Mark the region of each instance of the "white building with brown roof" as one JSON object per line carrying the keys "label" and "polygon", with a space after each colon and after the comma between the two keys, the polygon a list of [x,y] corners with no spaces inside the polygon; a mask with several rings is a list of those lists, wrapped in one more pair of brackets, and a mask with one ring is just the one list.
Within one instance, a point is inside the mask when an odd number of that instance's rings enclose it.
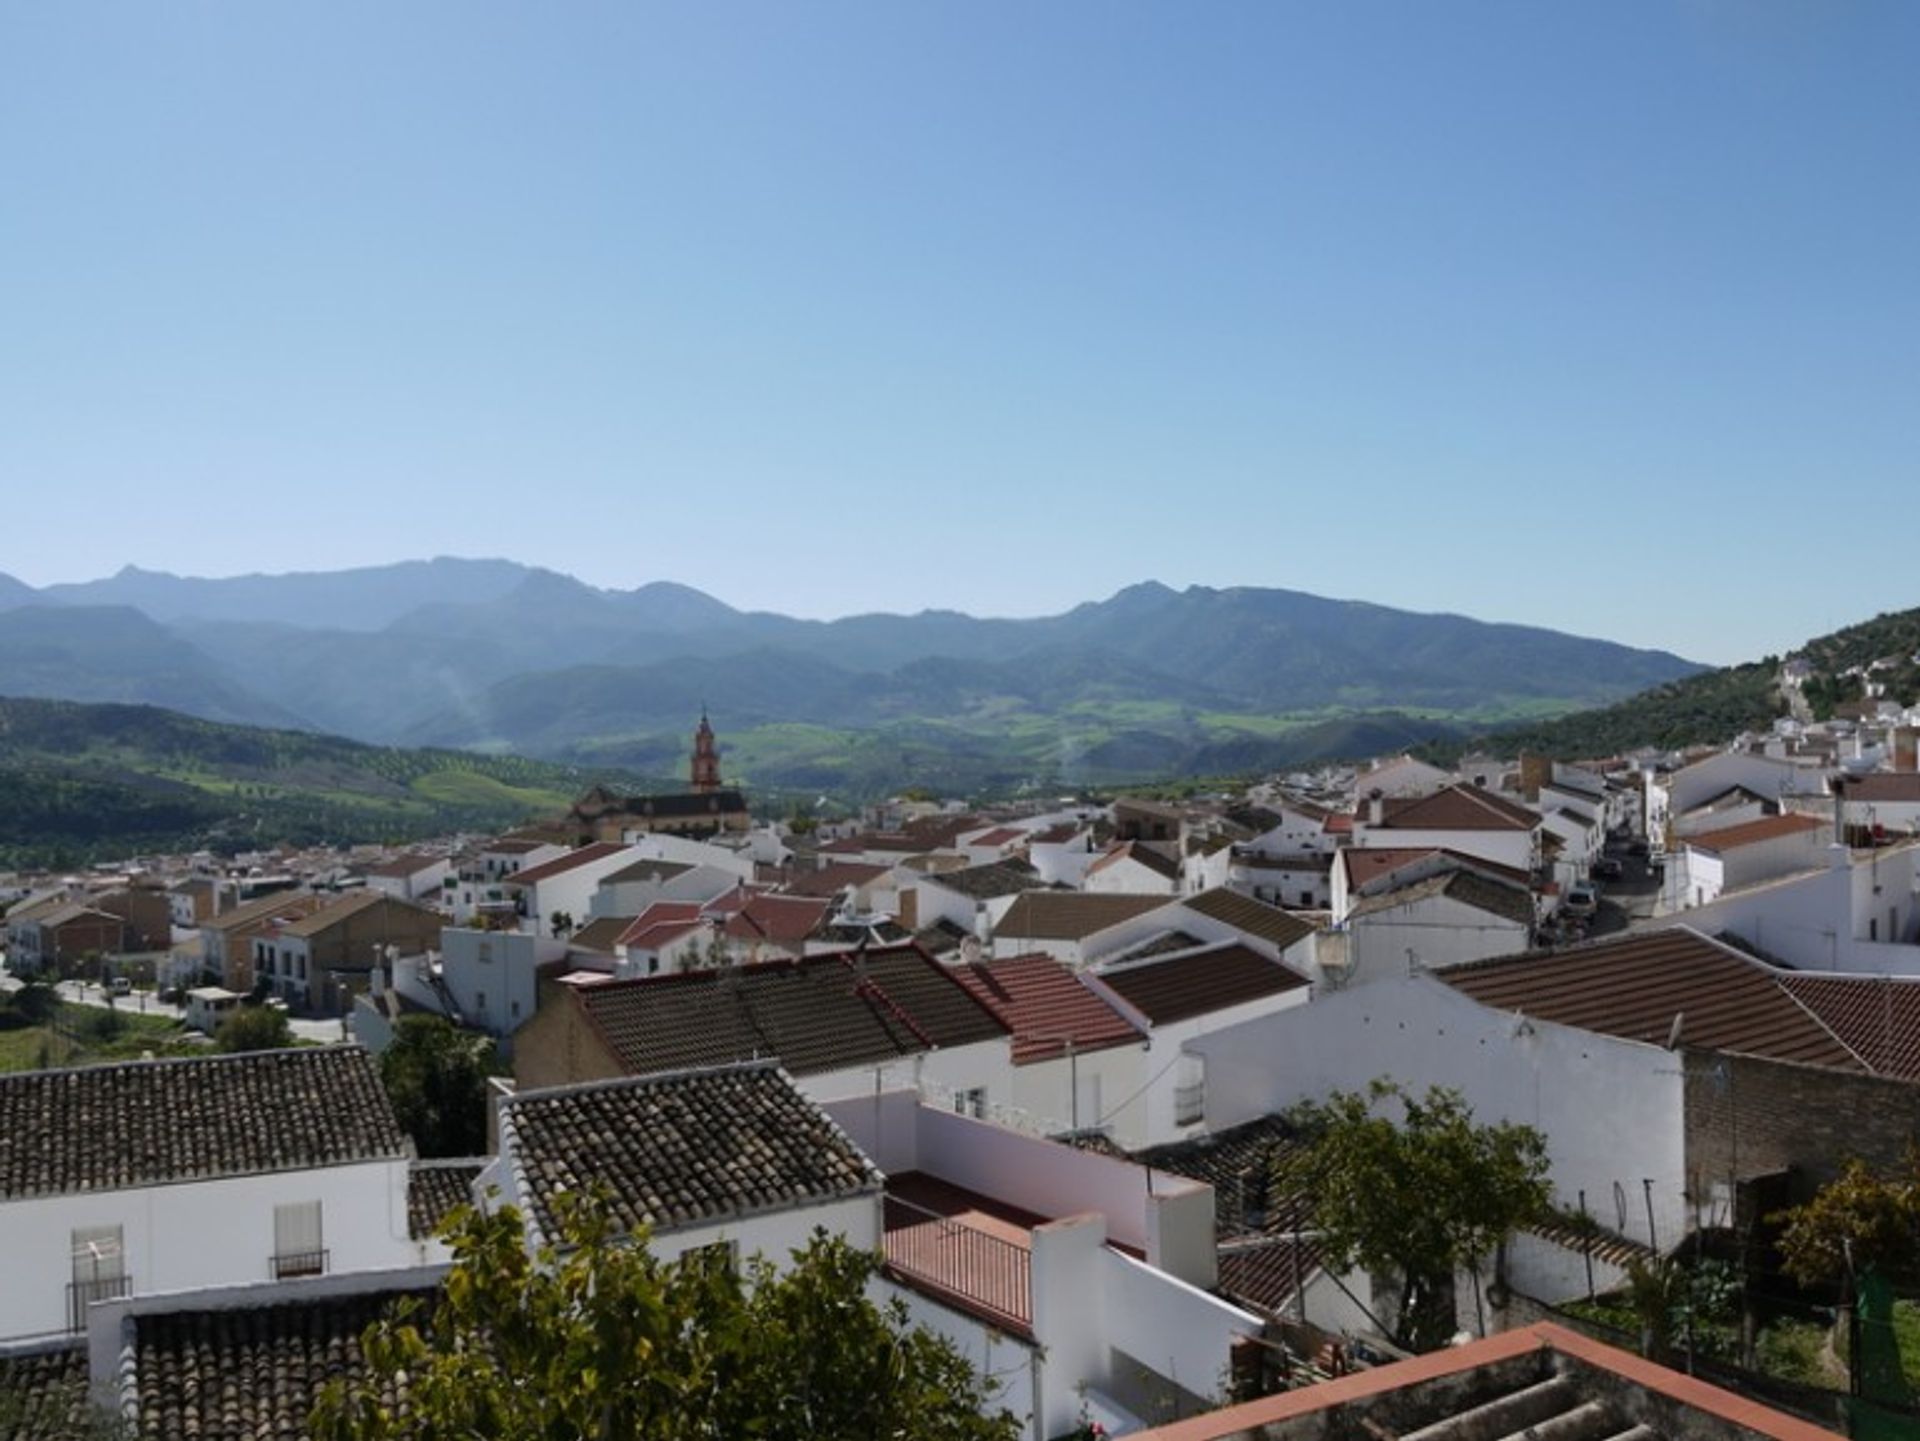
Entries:
{"label": "white building with brown roof", "polygon": [[412,1147],[401,1132],[370,1057],[356,1047],[327,1047],[0,1075],[0,1242],[5,1248],[7,1281],[0,1289],[0,1339],[80,1330],[91,1304],[119,1297],[307,1274],[406,1266],[420,1259],[407,1225],[407,1170]]}

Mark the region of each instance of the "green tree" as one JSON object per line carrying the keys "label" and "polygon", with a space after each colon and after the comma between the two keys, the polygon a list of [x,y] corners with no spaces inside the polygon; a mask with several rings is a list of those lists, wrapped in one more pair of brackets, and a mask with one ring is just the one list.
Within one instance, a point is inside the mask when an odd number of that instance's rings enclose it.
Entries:
{"label": "green tree", "polygon": [[1785,1225],[1778,1244],[1786,1271],[1803,1286],[1834,1284],[1871,1267],[1894,1279],[1911,1278],[1920,1262],[1920,1153],[1910,1153],[1901,1172],[1880,1177],[1858,1159],[1850,1161],[1840,1176],[1820,1189],[1808,1202],[1769,1218]]}
{"label": "green tree", "polygon": [[38,1026],[52,1022],[58,1013],[60,1006],[59,995],[52,985],[37,982],[27,984],[11,995],[11,1008],[26,1024]]}
{"label": "green tree", "polygon": [[908,1324],[903,1306],[878,1306],[865,1295],[878,1260],[818,1231],[785,1272],[756,1257],[741,1268],[701,1252],[662,1262],[639,1237],[617,1236],[604,1206],[581,1204],[565,1210],[559,1241],[528,1254],[521,1217],[511,1206],[490,1217],[465,1208],[447,1220],[455,1261],[433,1306],[404,1305],[364,1334],[367,1375],[329,1386],[312,1419],[316,1441],[420,1441],[481,1436],[508,1441],[555,1437],[659,1441],[684,1438],[924,1438],[928,1441],[1013,1441],[1021,1429],[1004,1410],[992,1415],[989,1389],[948,1341]]}
{"label": "green tree", "polygon": [[275,1007],[260,1005],[243,1005],[232,1011],[216,1028],[214,1038],[217,1049],[223,1052],[246,1052],[290,1047],[294,1041],[290,1023],[285,1013]]}
{"label": "green tree", "polygon": [[380,1059],[381,1077],[401,1125],[413,1139],[422,1157],[476,1156],[487,1151],[487,1083],[493,1048],[491,1038],[461,1030],[438,1015],[413,1014],[400,1017],[393,1040]]}
{"label": "green tree", "polygon": [[1364,1093],[1336,1093],[1323,1102],[1305,1104],[1290,1113],[1306,1139],[1304,1150],[1284,1160],[1281,1182],[1310,1195],[1325,1257],[1336,1268],[1354,1267],[1396,1278],[1401,1288],[1394,1340],[1414,1351],[1443,1345],[1454,1329],[1453,1290],[1456,1270],[1484,1259],[1507,1234],[1546,1209],[1550,1196],[1545,1138],[1531,1127],[1510,1123],[1477,1125],[1459,1092],[1437,1087],[1416,1098],[1394,1083],[1379,1079]]}

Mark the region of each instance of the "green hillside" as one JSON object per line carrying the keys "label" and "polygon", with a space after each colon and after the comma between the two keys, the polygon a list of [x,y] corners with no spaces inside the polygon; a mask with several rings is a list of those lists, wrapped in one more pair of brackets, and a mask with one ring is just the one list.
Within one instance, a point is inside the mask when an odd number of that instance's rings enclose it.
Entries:
{"label": "green hillside", "polygon": [[153,850],[206,847],[230,850],[265,845],[398,841],[460,829],[490,829],[564,809],[574,796],[598,779],[638,787],[645,782],[631,773],[455,751],[380,747],[309,733],[226,725],[151,707],[0,698],[0,863],[75,863]]}
{"label": "green hillside", "polygon": [[[1708,671],[1659,685],[1614,704],[1529,725],[1505,726],[1482,734],[1469,743],[1508,757],[1524,750],[1564,759],[1599,758],[1643,747],[1670,749],[1722,743],[1744,730],[1763,730],[1789,711],[1779,687],[1780,659],[1768,656],[1759,661]],[[1880,615],[1807,642],[1787,658],[1805,660],[1813,669],[1801,688],[1813,719],[1827,720],[1836,704],[1862,696],[1861,678],[1846,673],[1857,667],[1877,666],[1874,679],[1885,684],[1887,697],[1907,706],[1920,700],[1920,608]],[[1435,754],[1456,754],[1460,747],[1436,746]]]}
{"label": "green hillside", "polygon": [[1659,686],[1612,705],[1525,726],[1503,728],[1479,738],[1474,744],[1507,757],[1526,751],[1568,760],[1609,756],[1642,747],[1673,749],[1723,742],[1742,730],[1765,729],[1786,710],[1776,688],[1778,662],[1769,660],[1720,669]]}

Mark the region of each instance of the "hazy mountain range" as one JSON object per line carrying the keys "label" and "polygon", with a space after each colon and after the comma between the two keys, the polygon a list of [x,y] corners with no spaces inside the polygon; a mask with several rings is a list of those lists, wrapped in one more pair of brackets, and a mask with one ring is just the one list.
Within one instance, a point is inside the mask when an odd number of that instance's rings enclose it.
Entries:
{"label": "hazy mountain range", "polygon": [[796,785],[895,784],[955,765],[976,783],[1032,778],[1091,779],[1256,765],[1360,736],[1414,740],[1450,727],[1596,706],[1701,669],[1680,657],[1536,628],[1409,612],[1278,589],[1134,586],[1054,617],[985,620],[949,611],[862,615],[825,623],[736,609],[696,589],[663,581],[612,591],[511,561],[440,559],[325,573],[198,579],[128,568],[107,579],[35,589],[0,575],[0,695],[156,704],[210,719],[316,730],[378,743],[472,747],[672,772],[702,704],[710,707],[738,779]]}

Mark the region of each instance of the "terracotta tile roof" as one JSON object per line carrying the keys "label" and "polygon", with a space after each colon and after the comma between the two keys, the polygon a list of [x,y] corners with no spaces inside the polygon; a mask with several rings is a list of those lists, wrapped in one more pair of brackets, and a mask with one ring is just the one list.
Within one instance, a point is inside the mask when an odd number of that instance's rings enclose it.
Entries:
{"label": "terracotta tile roof", "polygon": [[624,842],[596,842],[571,851],[567,854],[503,877],[500,883],[504,885],[530,885],[571,871],[630,849]]}
{"label": "terracotta tile roof", "polygon": [[1307,986],[1306,977],[1240,943],[1225,943],[1167,958],[1129,964],[1097,973],[1100,979],[1157,1027]]}
{"label": "terracotta tile roof", "polygon": [[1065,891],[1026,891],[1016,898],[995,930],[995,935],[1012,939],[1079,940],[1172,903],[1169,896],[1088,893]]}
{"label": "terracotta tile roof", "polygon": [[[378,1291],[259,1306],[136,1315],[131,1346],[137,1435],[141,1438],[192,1438],[196,1441],[256,1441],[303,1437],[320,1390],[334,1378],[364,1379],[367,1367],[359,1338],[402,1295],[431,1301],[432,1291]],[[383,1399],[391,1407],[402,1399],[390,1390]]]}
{"label": "terracotta tile roof", "polygon": [[1060,1058],[1070,1038],[1077,1053],[1144,1042],[1144,1034],[1081,981],[1072,969],[1044,953],[957,966],[952,974],[1013,1030],[1012,1061],[1017,1066]]}
{"label": "terracotta tile roof", "polygon": [[[763,939],[780,945],[799,946],[816,933],[826,919],[830,906],[828,899],[754,893],[735,909],[725,913],[724,931],[729,937],[745,940]],[[704,914],[710,916],[721,915],[711,903]]]}
{"label": "terracotta tile roof", "polygon": [[1443,847],[1388,848],[1349,847],[1337,852],[1337,863],[1345,867],[1351,889],[1359,888],[1402,868],[1433,857],[1444,858],[1453,865],[1469,867],[1525,884],[1530,880],[1525,871]]}
{"label": "terracotta tile roof", "polygon": [[694,869],[691,864],[660,859],[644,859],[615,871],[601,878],[600,884],[649,881],[660,882],[688,873]]}
{"label": "terracotta tile roof", "polygon": [[1215,1193],[1215,1228],[1221,1239],[1282,1235],[1304,1227],[1310,1221],[1311,1207],[1307,1196],[1272,1183],[1300,1153],[1300,1144],[1292,1127],[1279,1115],[1267,1115],[1226,1129],[1139,1151],[1131,1158],[1148,1166],[1212,1185]]}
{"label": "terracotta tile roof", "polygon": [[278,892],[240,905],[202,921],[200,927],[203,931],[234,932],[280,918],[297,919],[310,914],[325,903],[326,897],[309,892]]}
{"label": "terracotta tile roof", "polygon": [[1383,817],[1377,829],[1506,831],[1530,831],[1541,824],[1541,817],[1527,807],[1479,787],[1453,785],[1428,796],[1397,801],[1389,798],[1385,803]]}
{"label": "terracotta tile roof", "polygon": [[611,955],[614,946],[621,943],[621,937],[634,923],[637,917],[609,916],[597,918],[576,929],[568,939],[569,948]]}
{"label": "terracotta tile roof", "polygon": [[1455,870],[1359,898],[1347,912],[1350,920],[1434,897],[1445,897],[1504,919],[1531,926],[1535,918],[1532,896],[1526,889],[1489,879],[1466,870]]}
{"label": "terracotta tile roof", "polygon": [[448,1163],[435,1161],[417,1162],[410,1168],[408,1176],[408,1201],[409,1235],[416,1240],[426,1239],[434,1235],[445,1216],[456,1207],[473,1203],[472,1184],[483,1168],[481,1160]]}
{"label": "terracotta tile roof", "polygon": [[1217,1288],[1226,1298],[1270,1315],[1291,1314],[1291,1303],[1296,1291],[1308,1283],[1320,1267],[1321,1255],[1317,1242],[1280,1236],[1243,1239],[1221,1244],[1217,1257]]}
{"label": "terracotta tile roof", "polygon": [[7,1424],[7,1441],[79,1441],[93,1433],[88,1424],[90,1405],[87,1347],[70,1343],[0,1354],[0,1422]]}
{"label": "terracotta tile roof", "polygon": [[611,1194],[614,1218],[625,1230],[669,1231],[881,1191],[883,1177],[840,1128],[771,1061],[524,1092],[503,1101],[500,1110],[501,1151],[534,1223],[549,1237],[555,1233],[556,1198],[603,1184]]}
{"label": "terracotta tile roof", "polygon": [[926,876],[923,883],[934,883],[960,894],[978,900],[990,899],[1047,887],[1035,870],[1024,862],[1005,860]]}
{"label": "terracotta tile roof", "polygon": [[1004,1036],[1010,1030],[937,962],[912,945],[869,950],[862,961],[845,952],[595,985],[572,993],[615,1056],[633,1074],[776,1056],[796,1076],[875,1063],[940,1047],[962,1045]]}
{"label": "terracotta tile roof", "polygon": [[1283,950],[1313,933],[1315,927],[1294,913],[1224,888],[1215,888],[1183,899],[1181,903],[1189,910],[1268,942]]}
{"label": "terracotta tile roof", "polygon": [[436,914],[428,909],[375,890],[363,890],[334,897],[315,910],[280,927],[280,934],[293,937],[309,937],[320,934],[368,910],[385,907],[428,915]]}
{"label": "terracotta tile roof", "polygon": [[833,898],[848,888],[863,886],[886,874],[890,867],[852,862],[836,862],[816,870],[796,870],[786,882],[786,892],[791,895]]}
{"label": "terracotta tile roof", "polygon": [[1866,1068],[1835,1034],[1779,984],[1774,971],[1685,927],[1633,933],[1555,951],[1533,952],[1446,968],[1435,978],[1491,1008],[1655,1045],[1666,1045],[1677,1015],[1682,1016],[1681,1043],[1688,1048],[1723,1051],[1858,1071]]}
{"label": "terracotta tile roof", "polygon": [[1745,846],[1826,829],[1830,823],[1810,815],[1790,813],[1766,817],[1730,826],[1694,834],[1681,838],[1686,847],[1718,854]]}
{"label": "terracotta tile roof", "polygon": [[0,1075],[0,1200],[75,1194],[404,1157],[409,1152],[369,1054],[356,1046],[332,1046]]}
{"label": "terracotta tile roof", "polygon": [[967,847],[1003,847],[1012,842],[1022,839],[1025,833],[1018,829],[1009,827],[997,827],[978,835],[966,839]]}
{"label": "terracotta tile roof", "polygon": [[1086,874],[1092,875],[1126,860],[1133,860],[1166,879],[1176,879],[1180,873],[1178,864],[1146,844],[1133,841],[1124,841],[1115,845],[1088,866]]}
{"label": "terracotta tile roof", "polygon": [[1880,772],[1849,778],[1842,784],[1846,800],[1868,803],[1920,803],[1920,773]]}
{"label": "terracotta tile roof", "polygon": [[366,876],[399,879],[407,879],[440,863],[440,858],[420,853],[405,853],[387,861],[368,867],[365,872]]}
{"label": "terracotta tile roof", "polygon": [[1779,983],[1847,1044],[1850,1049],[1877,1074],[1920,1082],[1920,978],[1785,972],[1779,975]]}

